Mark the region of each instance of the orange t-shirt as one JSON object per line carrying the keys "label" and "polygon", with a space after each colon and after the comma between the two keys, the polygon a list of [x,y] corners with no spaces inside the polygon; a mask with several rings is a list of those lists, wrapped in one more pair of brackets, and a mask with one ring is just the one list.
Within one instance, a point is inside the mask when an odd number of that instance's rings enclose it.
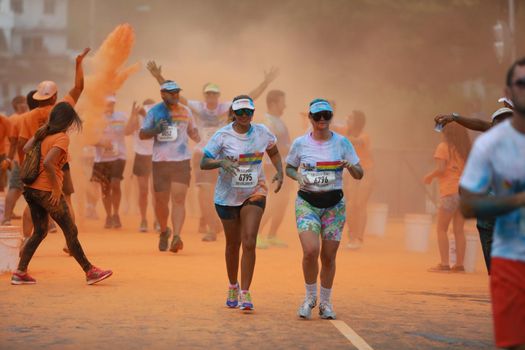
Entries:
{"label": "orange t-shirt", "polygon": [[7,150],[8,139],[10,132],[10,128],[11,128],[9,119],[5,116],[0,114],[0,155],[5,155]]}
{"label": "orange t-shirt", "polygon": [[66,133],[62,132],[48,136],[44,139],[41,145],[41,159],[39,167],[39,175],[35,182],[27,187],[29,187],[44,191],[52,191],[52,185],[43,164],[46,157],[50,150],[54,147],[56,147],[62,150],[62,154],[59,160],[55,166],[55,173],[60,188],[62,188],[63,178],[63,173],[62,168],[68,159],[69,136]]}
{"label": "orange t-shirt", "polygon": [[[50,113],[54,106],[50,106],[40,107],[34,109],[25,114],[23,120],[20,130],[19,137],[29,140],[33,136],[35,135],[36,131],[48,121]],[[72,105],[70,106],[75,106],[75,102],[73,98],[68,93],[61,102],[66,102]]]}
{"label": "orange t-shirt", "polygon": [[360,161],[360,163],[363,169],[370,169],[373,167],[374,163],[370,148],[371,147],[371,143],[369,135],[363,132],[358,137],[362,143],[360,144],[353,144],[353,145],[358,156]]}
{"label": "orange t-shirt", "polygon": [[437,147],[434,156],[435,159],[444,160],[446,161],[446,168],[444,173],[438,178],[440,197],[457,194],[459,193],[459,181],[465,165],[465,160],[461,158],[461,157],[454,147],[449,147],[448,143],[442,141]]}

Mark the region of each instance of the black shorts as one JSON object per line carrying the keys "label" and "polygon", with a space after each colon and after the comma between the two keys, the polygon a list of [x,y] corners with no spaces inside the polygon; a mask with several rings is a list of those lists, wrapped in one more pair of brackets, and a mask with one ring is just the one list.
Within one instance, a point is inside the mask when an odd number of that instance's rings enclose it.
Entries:
{"label": "black shorts", "polygon": [[93,171],[91,181],[98,182],[102,184],[109,184],[113,178],[114,179],[122,180],[126,161],[121,159],[116,159],[118,160],[107,162],[99,162],[94,163],[93,167]]}
{"label": "black shorts", "polygon": [[143,155],[136,153],[135,156],[133,166],[133,175],[140,177],[147,176],[151,175],[152,169],[152,156],[150,155]]}
{"label": "black shorts", "polygon": [[226,206],[215,204],[216,211],[221,220],[234,220],[239,218],[240,216],[241,209],[245,206],[249,205],[253,205],[262,208],[264,212],[266,204],[266,197],[258,195],[247,199],[242,205],[236,206]]}
{"label": "black shorts", "polygon": [[215,185],[217,181],[218,177],[218,169],[204,170],[200,169],[200,164],[202,153],[198,152],[195,152],[193,158],[194,177],[196,185],[207,184]]}
{"label": "black shorts", "polygon": [[189,186],[191,177],[191,168],[190,159],[182,161],[168,161],[152,162],[152,168],[153,184],[155,192],[171,192],[171,183],[174,182]]}

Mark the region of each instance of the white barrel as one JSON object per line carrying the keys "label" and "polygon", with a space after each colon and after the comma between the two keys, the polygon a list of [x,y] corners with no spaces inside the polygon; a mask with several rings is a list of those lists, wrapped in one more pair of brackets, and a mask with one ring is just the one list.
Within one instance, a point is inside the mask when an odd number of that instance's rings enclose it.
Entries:
{"label": "white barrel", "polygon": [[404,219],[405,227],[405,243],[407,251],[420,252],[428,252],[429,237],[431,232],[432,224],[432,216],[427,214],[406,214]]}
{"label": "white barrel", "polygon": [[22,240],[21,232],[21,228],[18,226],[0,226],[0,273],[5,272],[12,272],[16,270],[18,264],[19,258],[19,251]]}
{"label": "white barrel", "polygon": [[367,214],[366,233],[377,236],[382,237],[385,235],[388,216],[388,205],[385,203],[371,203],[367,208]]}
{"label": "white barrel", "polygon": [[2,220],[4,219],[5,207],[5,195],[2,191],[2,193],[0,193],[0,220]]}

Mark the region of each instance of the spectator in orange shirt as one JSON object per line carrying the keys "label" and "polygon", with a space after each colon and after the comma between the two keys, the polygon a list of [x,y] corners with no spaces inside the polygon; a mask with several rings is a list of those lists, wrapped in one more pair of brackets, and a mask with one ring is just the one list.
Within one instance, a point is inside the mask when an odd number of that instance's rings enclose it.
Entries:
{"label": "spectator in orange shirt", "polygon": [[86,279],[88,284],[96,283],[111,276],[113,271],[99,269],[91,264],[86,257],[78,238],[78,230],[75,224],[62,190],[64,177],[62,169],[68,158],[69,137],[66,133],[71,126],[81,129],[81,120],[71,105],[65,102],[61,102],[52,109],[48,122],[36,132],[35,136],[29,140],[24,150],[29,151],[37,141],[41,141],[41,156],[39,164],[39,174],[36,180],[25,187],[24,196],[30,208],[31,214],[35,229],[33,234],[24,247],[17,269],[12,275],[11,283],[15,285],[28,284],[35,284],[36,280],[27,273],[27,267],[36,250],[47,234],[50,215],[56,221],[63,231],[69,250],[86,274]]}
{"label": "spectator in orange shirt", "polygon": [[[10,123],[8,118],[4,115],[0,114],[0,161],[3,162],[6,158],[6,148],[8,137],[10,130]],[[3,192],[5,187],[7,178],[7,174],[6,170],[2,168],[0,171],[0,192]]]}
{"label": "spectator in orange shirt", "polygon": [[347,119],[347,128],[346,135],[354,147],[358,156],[365,175],[360,181],[353,179],[347,180],[348,202],[349,204],[347,208],[349,243],[347,247],[351,249],[358,249],[362,247],[367,219],[367,205],[373,188],[374,178],[374,163],[371,151],[371,143],[369,135],[364,130],[366,123],[366,115],[361,111],[355,109]]}
{"label": "spectator in orange shirt", "polygon": [[[2,221],[2,225],[11,225],[11,220],[13,217],[13,210],[22,193],[24,186],[20,177],[20,164],[19,160],[23,158],[17,151],[18,137],[20,133],[20,126],[25,113],[38,107],[37,102],[32,98],[37,90],[31,90],[26,97],[18,96],[13,99],[13,108],[16,112],[10,116],[11,128],[9,135],[9,151],[6,160],[2,162],[2,169],[7,169],[12,170],[9,179],[9,189],[5,198],[5,202],[4,217]],[[31,227],[30,217],[26,214],[25,218],[26,222],[21,226],[26,227]]]}
{"label": "spectator in orange shirt", "polygon": [[[424,177],[424,184],[430,184],[436,177],[438,180],[440,197],[437,218],[437,228],[438,242],[441,261],[438,265],[429,269],[430,272],[464,272],[463,262],[465,254],[466,242],[463,228],[464,224],[464,219],[459,209],[459,181],[471,148],[471,142],[466,131],[466,129],[454,123],[446,124],[442,131],[443,141],[438,145],[433,157],[436,161],[436,168]],[[453,267],[449,266],[449,243],[447,234],[449,225],[452,220],[456,249],[456,263]]]}
{"label": "spectator in orange shirt", "polygon": [[[17,145],[21,122],[25,113],[29,110],[37,107],[36,101],[31,98],[36,91],[37,90],[33,90],[28,93],[26,97],[22,96],[18,96],[13,99],[12,104],[15,113],[9,117],[10,125],[10,131],[8,136],[9,140],[9,149],[7,157],[0,165],[3,170],[10,169],[9,185],[9,189],[6,196],[4,213],[4,217],[2,221],[2,225],[11,225],[10,221],[13,217],[13,210],[22,193],[23,188],[23,184],[20,178],[19,169],[19,162],[17,159]],[[30,222],[22,225],[27,225],[31,226]],[[26,220],[29,220],[29,216],[26,216]]]}

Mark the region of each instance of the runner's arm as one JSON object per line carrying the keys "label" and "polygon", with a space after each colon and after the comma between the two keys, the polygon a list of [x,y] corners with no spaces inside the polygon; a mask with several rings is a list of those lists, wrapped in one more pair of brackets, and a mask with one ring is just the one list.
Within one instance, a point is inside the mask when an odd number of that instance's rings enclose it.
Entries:
{"label": "runner's arm", "polygon": [[525,191],[516,194],[504,196],[491,196],[487,194],[482,194],[471,192],[460,186],[460,208],[465,218],[498,216],[506,214],[520,208],[525,207]]}
{"label": "runner's arm", "polygon": [[79,54],[76,58],[76,64],[75,83],[74,87],[70,90],[69,94],[75,102],[77,102],[84,88],[84,76],[82,64],[83,60],[90,50],[90,48],[85,48],[82,53]]}
{"label": "runner's arm", "polygon": [[[55,207],[60,202],[60,198],[62,194],[62,189],[58,182],[56,174],[56,168],[58,163],[64,152],[63,150],[57,147],[52,147],[46,156],[43,162],[44,171],[45,171],[51,184],[52,188],[50,200],[50,204]],[[28,143],[28,144],[33,142],[33,137]]]}
{"label": "runner's arm", "polygon": [[273,177],[272,182],[277,182],[277,186],[275,190],[275,194],[276,193],[281,189],[284,178],[283,177],[283,173],[282,160],[278,149],[276,145],[273,145],[275,146],[267,150],[267,153],[270,158],[271,161],[277,172],[275,176]]}
{"label": "runner's arm", "polygon": [[277,68],[273,67],[272,67],[269,72],[264,71],[265,77],[262,83],[254,89],[248,94],[253,100],[255,100],[262,95],[262,94],[269,85],[272,82],[276,79],[279,74],[279,70]]}
{"label": "runner's arm", "polygon": [[364,172],[360,164],[361,163],[353,164],[352,164],[347,161],[343,161],[343,164],[344,166],[349,172],[353,178],[358,180],[363,178],[362,177],[364,176]]}
{"label": "runner's arm", "polygon": [[440,159],[436,159],[436,163],[437,167],[431,172],[426,175],[422,181],[426,184],[430,184],[435,177],[439,177],[443,175],[445,173],[446,169],[446,164],[447,164],[446,160]]}
{"label": "runner's arm", "polygon": [[140,126],[139,123],[139,113],[142,108],[143,107],[137,106],[136,101],[134,101],[132,105],[132,107],[130,117],[126,125],[124,132],[126,136],[131,135],[134,131],[138,130]]}
{"label": "runner's arm", "polygon": [[489,122],[480,119],[474,118],[470,118],[464,117],[456,114],[454,115],[437,115],[434,119],[435,122],[444,125],[454,121],[466,128],[472,130],[477,131],[484,132],[491,128],[492,124]]}
{"label": "runner's arm", "polygon": [[[156,62],[153,60],[147,62],[147,68],[151,75],[156,79],[160,86],[161,85],[167,80],[162,76],[161,70],[161,66],[157,66]],[[179,103],[189,107],[188,105],[188,101],[185,97],[181,96],[179,96]],[[193,110],[192,108],[192,112],[194,112]]]}

